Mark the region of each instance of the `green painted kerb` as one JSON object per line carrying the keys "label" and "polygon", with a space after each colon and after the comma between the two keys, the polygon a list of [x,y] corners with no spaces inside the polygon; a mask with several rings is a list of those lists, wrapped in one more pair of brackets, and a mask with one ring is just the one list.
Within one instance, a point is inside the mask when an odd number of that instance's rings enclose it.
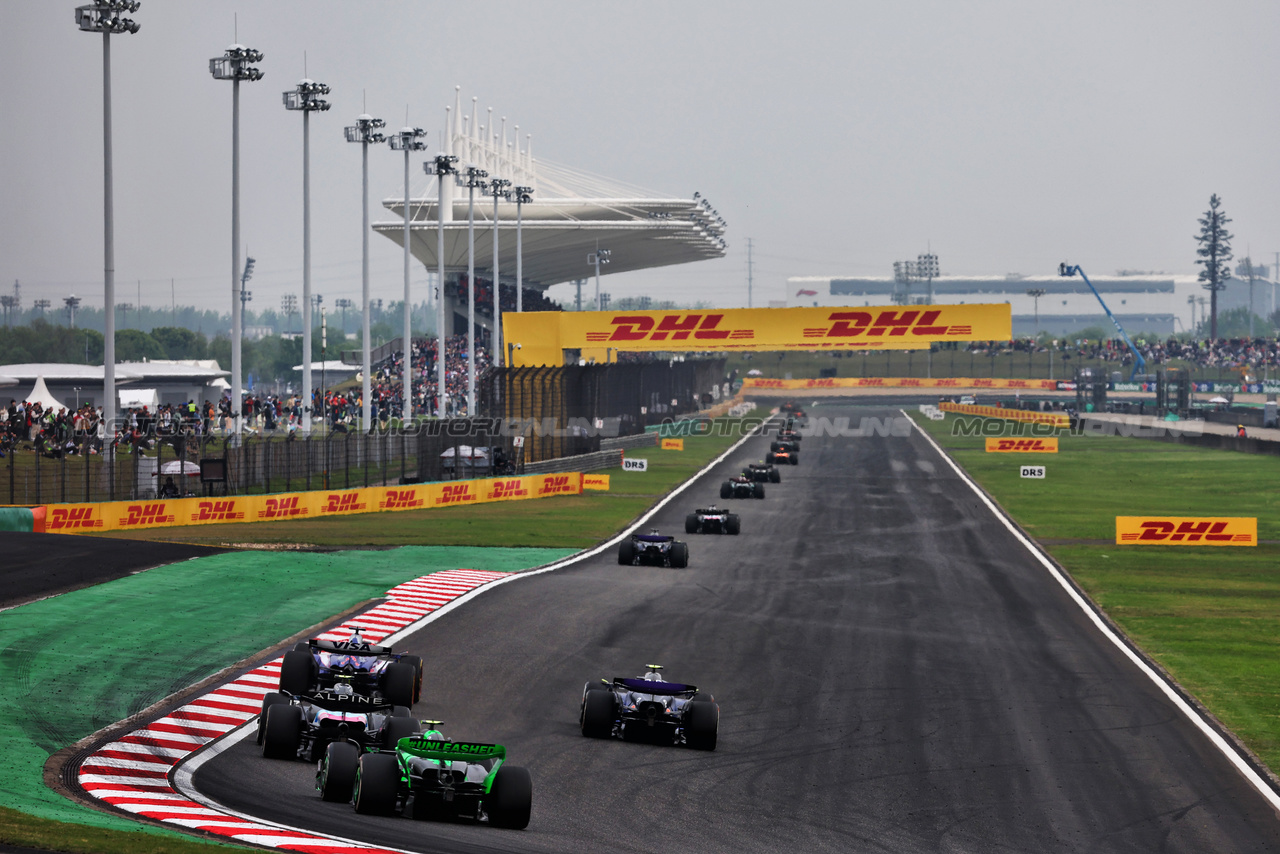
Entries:
{"label": "green painted kerb", "polygon": [[549,563],[575,553],[569,549],[449,547],[405,547],[391,550],[320,553],[235,552],[197,558],[0,612],[0,688],[10,700],[9,712],[0,718],[0,803],[38,817],[136,832],[143,825],[73,803],[43,786],[43,766],[51,754],[297,632],[418,576],[458,568],[513,572]]}
{"label": "green painted kerb", "polygon": [[30,508],[20,507],[0,507],[0,531],[19,532],[32,532],[34,528],[34,516]]}

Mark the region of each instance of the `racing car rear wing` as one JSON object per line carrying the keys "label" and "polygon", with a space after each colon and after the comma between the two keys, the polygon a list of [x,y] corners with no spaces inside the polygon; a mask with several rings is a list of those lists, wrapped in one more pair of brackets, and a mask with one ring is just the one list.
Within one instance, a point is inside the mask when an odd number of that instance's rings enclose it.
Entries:
{"label": "racing car rear wing", "polygon": [[356,694],[341,693],[332,691],[322,690],[296,696],[301,699],[331,711],[351,711],[365,713],[383,711],[393,709],[394,705],[386,701]]}
{"label": "racing car rear wing", "polygon": [[657,681],[647,681],[642,679],[615,677],[612,685],[637,693],[657,695],[671,695],[692,694],[697,692],[697,686],[678,683],[669,683]]}
{"label": "racing car rear wing", "polygon": [[504,746],[493,744],[458,742],[451,742],[429,739],[424,735],[402,738],[398,744],[398,749],[420,758],[439,761],[470,760],[480,761],[490,759],[505,760],[506,753]]}
{"label": "racing car rear wing", "polygon": [[372,644],[364,642],[340,641],[331,641],[312,639],[308,642],[312,649],[330,652],[344,653],[350,655],[383,655],[392,654],[392,647]]}

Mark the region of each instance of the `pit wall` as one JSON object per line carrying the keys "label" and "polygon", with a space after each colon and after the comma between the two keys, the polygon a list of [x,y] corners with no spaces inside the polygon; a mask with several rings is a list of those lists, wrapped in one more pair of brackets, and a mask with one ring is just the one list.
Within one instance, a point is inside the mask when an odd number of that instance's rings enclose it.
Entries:
{"label": "pit wall", "polygon": [[4,508],[25,511],[32,517],[32,527],[17,529],[51,533],[96,533],[105,531],[195,525],[319,518],[328,516],[423,509],[581,494],[582,473],[573,472],[401,486],[300,492],[267,495],[49,505],[35,508]]}

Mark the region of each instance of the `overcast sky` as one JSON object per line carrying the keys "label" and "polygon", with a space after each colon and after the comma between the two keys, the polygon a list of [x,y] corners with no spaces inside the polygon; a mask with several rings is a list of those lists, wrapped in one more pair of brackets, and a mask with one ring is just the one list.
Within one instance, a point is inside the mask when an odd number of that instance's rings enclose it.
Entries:
{"label": "overcast sky", "polygon": [[[914,2],[425,2],[143,0],[140,34],[112,37],[117,299],[153,305],[168,305],[172,278],[180,304],[229,309],[231,84],[211,80],[207,62],[232,43],[237,12],[240,42],[266,52],[263,81],[242,85],[242,243],[257,260],[253,308],[279,307],[281,294],[301,291],[301,117],[282,108],[281,94],[307,72],[333,88],[331,110],[312,117],[313,283],[326,300],[360,296],[360,151],[341,132],[364,108],[397,129],[405,119],[429,130],[433,151],[456,86],[534,136],[534,155],[681,198],[701,191],[728,222],[729,253],[721,260],[604,278],[606,292],[745,305],[747,237],[756,245],[756,301],[783,298],[788,275],[890,275],[894,259],[911,259],[931,245],[945,274],[1050,273],[1065,259],[1099,275],[1125,268],[1194,274],[1196,220],[1216,191],[1232,219],[1236,253],[1270,263],[1280,244],[1280,2],[941,0]],[[0,45],[3,210],[0,291],[21,279],[23,305],[76,293],[93,306],[102,302],[101,38],[77,31],[71,2],[8,0]],[[391,219],[378,202],[401,191],[403,156],[381,147],[370,152],[373,219]],[[402,288],[401,252],[389,239],[372,235],[373,295],[396,300]]]}

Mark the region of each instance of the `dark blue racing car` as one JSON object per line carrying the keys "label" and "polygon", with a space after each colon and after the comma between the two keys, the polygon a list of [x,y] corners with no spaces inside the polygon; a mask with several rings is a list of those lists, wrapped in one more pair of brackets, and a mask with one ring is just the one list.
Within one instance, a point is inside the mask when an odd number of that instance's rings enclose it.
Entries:
{"label": "dark blue racing car", "polygon": [[663,681],[660,675],[661,665],[650,664],[643,678],[616,677],[611,681],[588,682],[584,687],[580,709],[580,728],[584,736],[594,738],[618,737],[630,741],[683,745],[699,750],[714,750],[717,742],[719,709],[712,695],[698,690],[697,686]]}
{"label": "dark blue racing car", "polygon": [[620,565],[638,565],[667,566],[675,568],[683,568],[688,566],[688,547],[686,543],[677,541],[671,536],[662,535],[654,528],[649,534],[634,534],[619,545],[618,561]]}

